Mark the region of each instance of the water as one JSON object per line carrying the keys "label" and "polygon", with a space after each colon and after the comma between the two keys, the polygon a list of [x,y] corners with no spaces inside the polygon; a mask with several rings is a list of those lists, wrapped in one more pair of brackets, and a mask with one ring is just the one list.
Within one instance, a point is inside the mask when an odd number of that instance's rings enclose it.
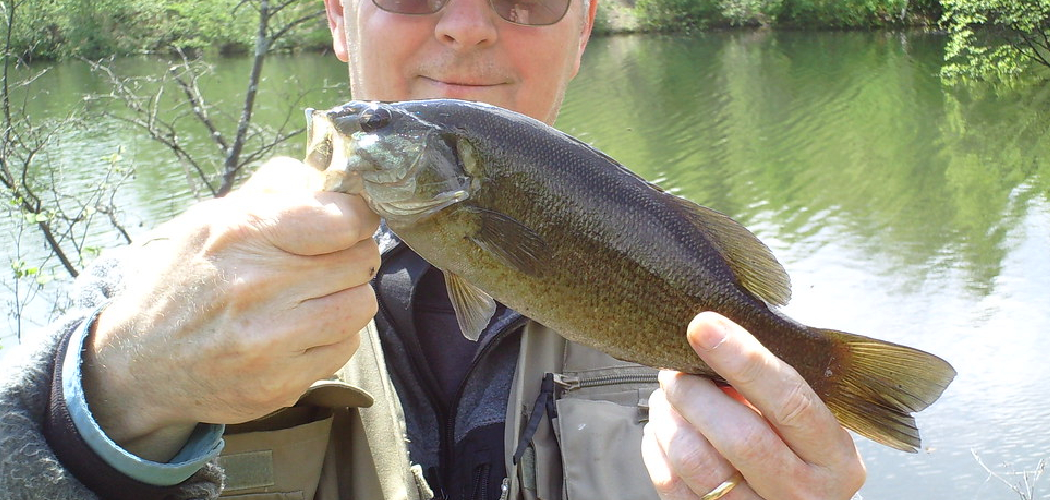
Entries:
{"label": "water", "polygon": [[[1045,291],[1050,279],[1050,88],[999,92],[944,88],[937,78],[943,37],[923,34],[817,33],[726,33],[693,37],[635,36],[592,39],[580,74],[570,89],[558,126],[593,144],[641,174],[690,199],[725,212],[749,226],[771,247],[793,278],[794,298],[784,311],[803,322],[871,335],[933,351],[953,363],[960,374],[938,403],[918,416],[925,449],[912,456],[857,438],[869,471],[864,499],[1015,499],[1021,497],[989,474],[978,461],[1013,484],[1050,454],[1050,392],[1042,386],[1050,372],[1042,354],[1050,351],[1050,296]],[[118,198],[135,233],[180,211],[192,200],[181,169],[163,151],[139,136],[104,123],[62,143],[65,152],[89,160],[69,174],[86,182],[100,163],[92,160],[121,146],[142,170]],[[291,92],[285,74],[310,75],[310,82],[342,82],[346,70],[332,57],[302,56],[272,59],[263,93],[270,119],[278,119],[277,102]],[[102,88],[77,63],[56,67],[51,93],[67,106],[86,90]],[[223,60],[218,66],[221,79],[207,88],[216,92],[240,92],[247,62]],[[309,98],[309,106],[328,106],[347,98],[338,88]],[[145,60],[122,61],[128,70],[156,71],[165,65]],[[1047,498],[1047,479],[1037,482],[1035,498]],[[8,236],[12,220],[1,220],[0,232]],[[38,113],[54,113],[57,106],[43,103]],[[224,96],[232,110],[240,98]]]}

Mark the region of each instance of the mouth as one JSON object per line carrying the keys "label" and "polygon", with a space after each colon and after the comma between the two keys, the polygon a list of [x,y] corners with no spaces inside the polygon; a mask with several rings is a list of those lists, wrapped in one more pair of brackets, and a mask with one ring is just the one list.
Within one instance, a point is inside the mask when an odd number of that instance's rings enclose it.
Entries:
{"label": "mouth", "polygon": [[454,98],[469,98],[479,93],[487,92],[502,87],[509,82],[479,79],[450,77],[432,77],[421,75],[420,80],[433,90],[438,96]]}
{"label": "mouth", "polygon": [[501,85],[506,82],[465,77],[464,78],[454,77],[433,77],[421,75],[422,79],[432,84],[452,86],[477,87],[485,87]]}

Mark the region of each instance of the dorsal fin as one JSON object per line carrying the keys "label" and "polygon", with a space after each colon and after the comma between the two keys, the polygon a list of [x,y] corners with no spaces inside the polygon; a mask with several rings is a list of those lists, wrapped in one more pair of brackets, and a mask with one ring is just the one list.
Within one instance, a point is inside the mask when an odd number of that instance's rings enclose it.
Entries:
{"label": "dorsal fin", "polygon": [[790,279],[782,265],[778,262],[768,247],[746,228],[731,218],[710,208],[698,205],[678,196],[667,193],[677,208],[681,210],[690,222],[706,236],[709,241],[718,247],[726,261],[743,287],[759,298],[773,305],[785,305],[791,298]]}

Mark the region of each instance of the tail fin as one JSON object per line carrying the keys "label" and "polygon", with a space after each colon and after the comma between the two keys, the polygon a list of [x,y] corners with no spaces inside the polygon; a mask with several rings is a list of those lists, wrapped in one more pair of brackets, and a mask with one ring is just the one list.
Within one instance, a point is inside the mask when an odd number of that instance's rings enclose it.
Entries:
{"label": "tail fin", "polygon": [[824,398],[825,403],[844,427],[879,443],[914,454],[920,445],[918,431],[911,413],[925,409],[937,400],[957,373],[949,363],[927,352],[883,341],[834,330],[813,328],[816,333],[830,337],[838,348],[838,366],[833,369]]}

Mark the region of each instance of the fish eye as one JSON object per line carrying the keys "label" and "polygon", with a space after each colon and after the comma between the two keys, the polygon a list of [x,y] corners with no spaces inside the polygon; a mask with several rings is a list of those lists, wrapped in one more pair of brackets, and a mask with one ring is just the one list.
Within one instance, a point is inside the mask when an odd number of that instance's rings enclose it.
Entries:
{"label": "fish eye", "polygon": [[384,106],[375,106],[363,109],[358,118],[359,126],[363,132],[369,133],[382,128],[389,124],[392,117],[389,109]]}

